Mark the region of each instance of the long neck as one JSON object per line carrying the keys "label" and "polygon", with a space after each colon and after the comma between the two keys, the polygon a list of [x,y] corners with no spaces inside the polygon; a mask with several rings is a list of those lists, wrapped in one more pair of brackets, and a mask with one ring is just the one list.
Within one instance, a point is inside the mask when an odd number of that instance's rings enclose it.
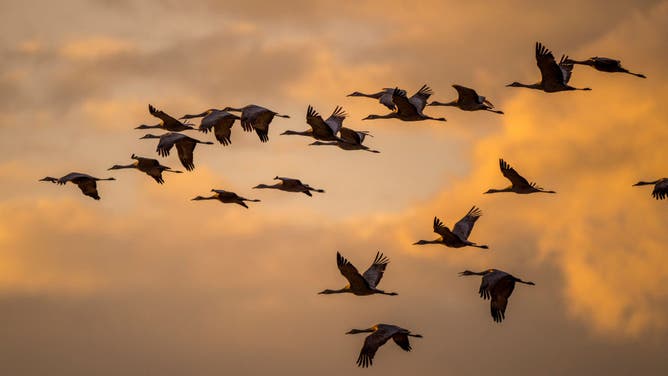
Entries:
{"label": "long neck", "polygon": [[517,87],[522,87],[526,88],[542,90],[541,83],[528,84],[518,83],[514,85]]}
{"label": "long neck", "polygon": [[136,168],[138,167],[134,164],[129,164],[131,165],[114,165],[111,169],[111,170],[120,169],[125,169]]}
{"label": "long neck", "polygon": [[439,244],[441,243],[441,239],[436,239],[434,240],[420,240],[417,242],[413,244],[415,245],[434,244]]}
{"label": "long neck", "polygon": [[282,135],[292,135],[311,136],[312,134],[312,130],[300,131],[287,130],[283,132]]}
{"label": "long neck", "polygon": [[149,129],[158,128],[162,128],[162,126],[161,124],[151,125],[147,125],[143,124],[139,126],[134,129]]}
{"label": "long neck", "polygon": [[320,294],[334,294],[343,293],[347,293],[351,291],[349,287],[344,287],[344,288],[337,290],[326,289],[319,293]]}
{"label": "long neck", "polygon": [[524,281],[518,278],[514,277],[515,282],[517,282],[528,285],[535,285],[535,283],[530,281]]}
{"label": "long neck", "polygon": [[485,192],[486,194],[491,193],[511,192],[512,192],[512,186],[509,186],[509,187],[502,189],[490,189],[486,192]]}
{"label": "long neck", "polygon": [[445,102],[446,103],[442,102],[434,101],[430,103],[430,106],[457,106],[457,101]]}
{"label": "long neck", "polygon": [[115,178],[111,177],[107,178],[100,178],[95,180],[102,181],[108,181],[115,180]]}
{"label": "long neck", "polygon": [[394,112],[384,115],[373,115],[373,117],[367,117],[368,120],[380,119],[384,119],[397,118],[398,116],[398,112]]}
{"label": "long neck", "polygon": [[216,199],[217,197],[217,195],[215,195],[208,197],[198,196],[192,199],[193,200],[197,201],[204,200],[209,200]]}
{"label": "long neck", "polygon": [[647,182],[641,181],[635,184],[637,186],[649,185],[653,185],[659,182],[659,180],[658,180],[651,182]]}
{"label": "long neck", "polygon": [[574,60],[568,59],[568,63],[576,64],[593,66],[594,65],[594,61],[590,59],[586,60]]}

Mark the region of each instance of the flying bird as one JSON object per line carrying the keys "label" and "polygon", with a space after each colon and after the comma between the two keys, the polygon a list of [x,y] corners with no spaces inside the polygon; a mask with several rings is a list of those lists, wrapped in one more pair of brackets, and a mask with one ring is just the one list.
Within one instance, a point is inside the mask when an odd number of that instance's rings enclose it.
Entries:
{"label": "flying bird", "polygon": [[396,105],[394,103],[392,98],[394,90],[393,88],[383,88],[382,91],[375,93],[371,94],[367,94],[356,91],[346,96],[349,97],[366,97],[376,99],[390,110],[393,111],[396,109]]}
{"label": "flying bird", "polygon": [[589,88],[576,88],[568,85],[573,69],[573,64],[567,62],[568,57],[563,55],[559,63],[557,63],[552,52],[540,43],[536,42],[535,55],[538,67],[541,73],[541,81],[533,84],[523,84],[518,82],[514,82],[506,86],[509,87],[521,87],[540,90],[549,93],[574,90],[592,90]]}
{"label": "flying bird", "polygon": [[385,119],[389,119],[396,118],[405,121],[420,121],[427,120],[446,121],[446,118],[434,118],[427,115],[423,114],[423,110],[426,105],[428,98],[434,93],[427,85],[423,85],[419,91],[409,98],[407,96],[405,91],[397,88],[394,89],[392,95],[392,100],[398,110],[385,115],[370,115],[362,120]]}
{"label": "flying bird", "polygon": [[419,240],[413,245],[440,244],[454,248],[459,248],[469,246],[484,249],[488,249],[488,245],[479,245],[468,240],[475,223],[482,214],[481,210],[474,205],[465,216],[457,222],[452,230],[445,226],[439,218],[434,217],[433,226],[433,231],[442,237],[434,240]]}
{"label": "flying bird", "polygon": [[348,280],[348,284],[341,289],[337,290],[325,289],[318,294],[327,294],[350,293],[359,296],[363,296],[375,294],[393,295],[399,295],[395,292],[386,292],[376,288],[382,278],[388,263],[390,260],[378,251],[373,262],[363,274],[359,273],[355,266],[346,259],[337,251],[336,260],[337,258],[337,266],[341,274]]}
{"label": "flying bird", "polygon": [[534,285],[536,283],[524,281],[512,275],[500,270],[494,269],[489,269],[481,272],[474,272],[467,270],[460,273],[460,276],[464,276],[479,275],[483,277],[479,290],[480,297],[485,300],[489,299],[491,315],[494,321],[498,323],[502,322],[505,317],[505,313],[509,298],[513,292],[516,282],[522,283],[528,285]]}
{"label": "flying bird", "polygon": [[212,146],[213,142],[206,142],[195,139],[179,133],[170,132],[160,136],[148,134],[139,139],[159,139],[159,140],[156,150],[162,157],[168,156],[172,147],[176,146],[177,152],[182,165],[189,171],[191,171],[195,168],[193,160],[193,153],[197,144],[208,144]]}
{"label": "flying bird", "polygon": [[484,110],[500,114],[504,114],[502,111],[494,110],[494,105],[483,96],[481,96],[473,89],[456,84],[451,86],[456,89],[458,93],[458,99],[449,102],[441,103],[443,102],[434,101],[428,104],[428,106],[453,106],[465,111],[473,111]]}
{"label": "flying bird", "polygon": [[634,186],[655,185],[651,196],[658,200],[662,200],[668,197],[668,178],[662,178],[655,181],[647,182],[641,181],[633,185]]}
{"label": "flying bird", "polygon": [[235,121],[241,119],[240,117],[225,111],[214,109],[210,109],[199,114],[185,115],[180,119],[189,119],[202,117],[199,128],[199,132],[208,133],[213,128],[215,137],[218,141],[220,143],[226,146],[231,144],[231,129]]}
{"label": "flying bird", "polygon": [[269,141],[268,133],[269,131],[269,126],[274,117],[276,116],[284,118],[289,118],[289,115],[283,115],[260,106],[252,104],[239,108],[227,107],[222,110],[227,111],[241,112],[241,125],[244,131],[249,132],[255,130],[262,143]]}
{"label": "flying bird", "polygon": [[310,197],[312,196],[312,192],[324,193],[325,191],[321,189],[317,189],[313,188],[307,184],[302,183],[299,179],[296,179],[284,177],[280,177],[276,176],[273,180],[279,180],[279,182],[273,185],[260,184],[254,187],[256,189],[276,189],[288,192],[298,192],[303,193]]}
{"label": "flying bird", "polygon": [[172,132],[180,132],[186,130],[190,130],[195,129],[190,125],[182,122],[176,119],[162,111],[157,109],[149,103],[149,111],[151,115],[160,119],[160,123],[153,125],[148,125],[142,124],[134,129],[150,129],[154,128],[161,129]]}
{"label": "flying bird", "polygon": [[405,351],[411,351],[412,348],[410,344],[409,337],[422,338],[422,335],[412,333],[408,330],[394,325],[382,324],[377,324],[370,328],[366,329],[353,329],[345,334],[373,333],[367,336],[356,363],[360,367],[365,368],[373,365],[373,359],[379,347],[383,345],[391,338],[399,347]]}
{"label": "flying bird", "polygon": [[642,78],[646,78],[646,76],[642,74],[630,72],[621,65],[621,61],[609,58],[603,57],[593,57],[586,60],[582,61],[567,59],[566,62],[568,64],[575,64],[586,65],[590,66],[599,71],[612,73],[617,72],[622,73],[626,73],[638,77]]}
{"label": "flying bird", "polygon": [[506,162],[502,159],[499,159],[500,169],[504,177],[506,177],[513,184],[503,189],[490,189],[483,193],[487,194],[505,192],[513,192],[518,194],[543,193],[556,193],[555,191],[547,190],[537,186],[534,182],[529,182],[523,177],[513,168]]}
{"label": "flying bird", "polygon": [[310,104],[307,110],[306,120],[311,128],[305,131],[296,131],[288,130],[280,134],[283,135],[301,135],[315,138],[316,140],[327,141],[340,141],[340,139],[337,135],[342,127],[342,124],[347,115],[341,106],[336,106],[332,114],[325,121],[321,116]]}
{"label": "flying bird", "polygon": [[97,181],[110,180],[116,180],[112,177],[106,178],[98,178],[82,173],[72,172],[60,178],[46,177],[39,181],[48,181],[60,185],[65,185],[68,181],[78,186],[84,195],[91,197],[96,200],[101,200],[97,190]]}
{"label": "flying bird", "polygon": [[140,171],[145,173],[153,178],[157,183],[161,184],[165,183],[162,175],[163,172],[182,173],[182,171],[173,170],[169,167],[161,165],[158,160],[144,157],[139,157],[132,153],[131,158],[135,160],[132,164],[126,165],[115,165],[107,170],[128,169],[136,169]]}
{"label": "flying bird", "polygon": [[248,208],[247,204],[244,202],[260,202],[260,199],[248,199],[237,195],[236,193],[223,190],[212,189],[213,195],[208,197],[198,196],[192,199],[196,201],[205,200],[217,200],[223,203],[234,203],[242,206]]}
{"label": "flying bird", "polygon": [[377,150],[371,149],[365,145],[363,145],[363,141],[367,136],[372,137],[372,135],[367,131],[356,131],[352,129],[343,126],[340,130],[340,139],[342,140],[331,142],[326,142],[316,141],[310,144],[317,146],[324,145],[337,146],[341,149],[346,150],[362,150],[374,153],[381,153]]}

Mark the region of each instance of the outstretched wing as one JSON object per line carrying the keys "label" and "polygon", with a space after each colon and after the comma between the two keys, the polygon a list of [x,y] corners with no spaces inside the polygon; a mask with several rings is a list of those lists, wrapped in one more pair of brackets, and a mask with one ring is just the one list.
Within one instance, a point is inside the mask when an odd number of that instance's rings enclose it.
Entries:
{"label": "outstretched wing", "polygon": [[456,235],[463,240],[467,240],[473,228],[475,223],[482,214],[481,210],[474,205],[467,214],[459,221],[455,225],[452,232]]}
{"label": "outstretched wing", "polygon": [[397,112],[406,116],[410,116],[415,115],[419,113],[416,108],[411,102],[407,96],[405,91],[397,88],[395,88],[392,95],[392,99],[397,108]]}
{"label": "outstretched wing", "polygon": [[306,121],[311,127],[313,131],[313,134],[316,139],[330,139],[334,137],[338,129],[334,130],[333,126],[336,126],[335,122],[329,123],[330,121],[335,115],[340,108],[338,105],[334,112],[327,121],[323,120],[319,113],[311,106],[309,104],[307,111]]}
{"label": "outstretched wing", "polygon": [[369,289],[369,285],[365,278],[358,272],[354,265],[353,265],[338,252],[337,253],[337,265],[341,273],[348,281],[352,290],[365,290]]}
{"label": "outstretched wing", "polygon": [[470,103],[482,103],[480,97],[475,90],[459,85],[452,85],[457,90],[459,99],[458,100],[459,102]]}
{"label": "outstretched wing", "polygon": [[393,101],[392,97],[393,91],[395,89],[389,88],[384,88],[383,90],[383,94],[379,97],[379,102],[385,106],[389,109],[393,111],[397,108],[396,107]]}
{"label": "outstretched wing", "polygon": [[658,200],[662,200],[668,197],[668,179],[664,179],[655,184],[652,194],[653,197]]}
{"label": "outstretched wing", "polygon": [[573,63],[569,62],[569,60],[568,56],[564,55],[562,55],[559,65],[559,67],[561,70],[563,82],[564,84],[568,83],[571,77],[572,71],[574,66]]}
{"label": "outstretched wing", "polygon": [[194,163],[194,150],[196,146],[196,143],[188,139],[184,139],[177,142],[176,146],[179,158],[182,164],[186,169],[186,170],[191,171],[195,168]]}
{"label": "outstretched wing", "polygon": [[453,236],[450,234],[452,234],[450,230],[445,226],[444,226],[442,221],[438,218],[434,216],[433,227],[433,231],[438,234],[445,238],[448,237]]}
{"label": "outstretched wing", "polygon": [[181,122],[171,116],[160,110],[158,110],[153,106],[149,103],[149,110],[150,114],[162,120],[163,124],[175,123],[179,123]]}
{"label": "outstretched wing", "polygon": [[512,276],[508,275],[505,275],[497,281],[494,285],[490,287],[491,296],[490,307],[490,312],[495,322],[501,323],[505,317],[505,312],[508,302],[508,300],[514,290],[515,282]]}
{"label": "outstretched wing", "polygon": [[389,259],[379,252],[377,252],[376,256],[371,266],[364,272],[363,277],[371,288],[376,288],[383,276],[385,270],[389,261]]}
{"label": "outstretched wing", "polygon": [[499,159],[500,169],[504,177],[511,181],[513,187],[529,187],[532,185],[506,162],[502,159]]}
{"label": "outstretched wing", "polygon": [[341,128],[344,120],[347,116],[347,114],[341,106],[337,106],[333,112],[330,116],[325,122],[329,127],[333,133],[333,136],[337,134]]}
{"label": "outstretched wing", "polygon": [[366,131],[356,131],[352,129],[343,126],[340,130],[340,136],[342,140],[348,143],[361,145],[364,141],[365,137],[371,135]]}
{"label": "outstretched wing", "polygon": [[100,200],[100,197],[98,193],[95,180],[86,178],[79,178],[81,179],[72,180],[72,182],[76,184],[80,189],[84,195],[94,198],[96,200]]}
{"label": "outstretched wing", "polygon": [[373,359],[379,347],[385,344],[392,336],[386,331],[379,329],[374,332],[366,337],[364,344],[361,350],[356,364],[360,367],[365,368],[373,365]]}
{"label": "outstretched wing", "polygon": [[536,42],[535,55],[538,66],[541,72],[542,80],[542,85],[560,85],[565,83],[561,67],[557,64],[552,52],[539,42]]}
{"label": "outstretched wing", "polygon": [[433,93],[432,89],[425,84],[409,99],[410,103],[414,106],[417,112],[421,114],[426,105],[429,98]]}
{"label": "outstretched wing", "polygon": [[393,335],[392,338],[397,345],[404,350],[408,352],[412,350],[409,339],[408,335],[405,333],[400,332]]}

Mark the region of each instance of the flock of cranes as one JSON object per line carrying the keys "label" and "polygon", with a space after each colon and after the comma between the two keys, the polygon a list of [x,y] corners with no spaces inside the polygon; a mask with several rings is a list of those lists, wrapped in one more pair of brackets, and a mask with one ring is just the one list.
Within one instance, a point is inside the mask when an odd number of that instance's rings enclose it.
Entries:
{"label": "flock of cranes", "polygon": [[[212,145],[212,141],[202,141],[188,136],[180,132],[196,130],[206,134],[212,131],[216,140],[225,147],[232,143],[232,128],[238,119],[244,132],[255,132],[262,143],[269,142],[269,127],[275,117],[286,118],[290,117],[254,104],[238,108],[209,109],[197,114],[186,114],[178,119],[149,105],[149,113],[161,121],[154,125],[140,125],[135,129],[153,129],[165,131],[162,135],[147,134],[140,139],[159,139],[156,151],[162,158],[168,156],[172,148],[176,148],[180,162],[187,172],[195,169],[194,154],[197,145]],[[385,88],[378,92],[369,94],[356,91],[347,96],[373,98],[392,112],[382,115],[370,114],[362,120],[393,119],[409,122],[430,120],[444,122],[444,117],[433,117],[422,112],[428,106],[453,106],[465,111],[487,111],[502,115],[486,97],[480,95],[473,89],[459,85],[453,85],[459,97],[449,102],[428,101],[434,91],[424,84],[414,95],[408,97],[406,91],[399,88]],[[535,89],[550,93],[575,90],[592,90],[588,88],[576,88],[569,85],[575,64],[588,65],[600,71],[625,73],[644,78],[643,74],[628,72],[618,60],[596,57],[581,61],[573,60],[564,55],[557,63],[552,52],[539,42],[535,44],[536,62],[541,74],[541,80],[533,84],[512,83],[506,86]],[[371,132],[352,129],[342,126],[348,114],[338,105],[326,120],[309,104],[306,113],[306,122],[310,127],[304,131],[286,130],[280,135],[295,135],[315,139],[310,145],[319,146],[325,145],[336,146],[343,150],[358,150],[380,153],[363,144]],[[318,293],[323,295],[349,293],[359,297],[377,294],[395,296],[397,292],[387,292],[378,288],[390,260],[378,251],[369,269],[362,273],[337,251],[336,258],[338,270],[348,282],[343,288],[335,290],[327,289]],[[482,299],[489,300],[492,319],[499,324],[505,319],[507,305],[516,283],[535,285],[501,270],[490,269],[479,272],[463,271],[460,276],[482,276],[479,294]],[[361,367],[371,366],[377,350],[391,338],[402,350],[411,351],[409,337],[421,338],[422,336],[395,325],[378,324],[366,329],[353,329],[345,334],[371,333],[366,338],[356,363]],[[450,229],[436,216],[433,221],[433,230],[440,238],[433,240],[419,240],[414,245],[438,244],[453,248],[472,247],[488,249],[488,245],[475,243],[469,240],[473,227],[483,212],[474,205],[469,212]],[[499,159],[501,173],[512,185],[502,189],[490,189],[484,193],[512,192],[517,194],[554,193],[528,181],[504,160]],[[184,173],[161,164],[158,160],[132,154],[133,163],[126,165],[114,165],[108,170],[135,169],[148,175],[160,184],[164,183],[163,173]],[[78,186],[84,195],[100,200],[96,182],[115,178],[98,178],[82,173],[73,172],[59,178],[47,177],[40,179],[62,185],[70,182]],[[275,176],[273,185],[259,184],[254,189],[273,189],[312,196],[314,192],[325,193],[323,189],[314,188],[298,179]],[[212,196],[195,196],[192,201],[216,200],[222,203],[239,205],[248,208],[247,202],[260,202],[260,199],[249,199],[227,190],[211,189]],[[635,186],[654,185],[652,196],[660,201],[668,196],[668,177],[649,182],[639,181]],[[188,120],[202,118],[196,129]]]}

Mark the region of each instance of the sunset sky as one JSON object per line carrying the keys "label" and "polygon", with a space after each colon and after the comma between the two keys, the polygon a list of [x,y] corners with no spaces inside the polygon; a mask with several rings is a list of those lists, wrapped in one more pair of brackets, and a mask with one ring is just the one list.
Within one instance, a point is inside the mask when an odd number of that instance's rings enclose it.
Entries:
{"label": "sunset sky", "polygon": [[[651,187],[631,187],[634,182],[668,177],[668,1],[563,1],[546,4],[525,0],[494,2],[426,1],[139,1],[9,1],[0,2],[0,149],[0,375],[376,375],[565,375],[668,375],[668,202],[651,199]],[[167,159],[156,156],[156,140],[138,140],[147,132],[133,127],[157,122],[146,110],[149,103],[173,115],[255,103],[292,117],[274,119],[266,145],[234,124],[231,146],[200,145],[195,152],[195,171],[165,176],[164,186],[135,170],[106,171],[113,164],[129,164],[131,153],[159,159],[165,165],[182,169],[174,150]],[[361,121],[366,115],[389,112],[373,99],[345,97],[348,93],[398,86],[412,94],[424,83],[435,90],[430,100],[446,102],[457,98],[452,83],[474,88],[506,113],[466,112],[450,107],[427,107],[425,113],[448,122]],[[534,59],[534,42],[578,60],[598,55],[621,59],[627,69],[647,74],[647,80],[576,65],[570,84],[593,91],[553,93],[504,86],[513,81],[532,83],[541,78]],[[280,135],[281,131],[308,129],[305,117],[308,104],[327,117],[338,104],[350,114],[343,125],[373,133],[365,142],[381,154],[308,146],[312,139]],[[392,260],[379,287],[399,296],[316,295],[319,290],[341,288],[347,283],[335,267],[337,250],[363,271],[380,250]],[[502,269],[537,286],[516,286],[502,324],[492,322],[488,303],[478,297],[479,277],[458,278],[460,270]],[[354,365],[365,335],[343,335],[352,328],[366,328],[377,323],[396,324],[424,335],[407,354],[390,342],[378,351],[371,369],[363,370]],[[470,239],[491,246],[489,251],[411,245],[419,239],[435,239],[431,222],[436,215],[450,227],[475,204],[483,211]],[[498,167],[499,157],[555,195],[481,194],[488,189],[508,186]],[[44,176],[62,176],[73,170],[118,180],[98,183],[101,201],[91,200],[70,184],[63,187],[37,181]],[[313,196],[251,188],[278,175],[295,177],[327,192]],[[263,200],[250,208],[189,199],[208,194],[212,187]],[[189,136],[214,142],[213,136],[190,131]]]}

